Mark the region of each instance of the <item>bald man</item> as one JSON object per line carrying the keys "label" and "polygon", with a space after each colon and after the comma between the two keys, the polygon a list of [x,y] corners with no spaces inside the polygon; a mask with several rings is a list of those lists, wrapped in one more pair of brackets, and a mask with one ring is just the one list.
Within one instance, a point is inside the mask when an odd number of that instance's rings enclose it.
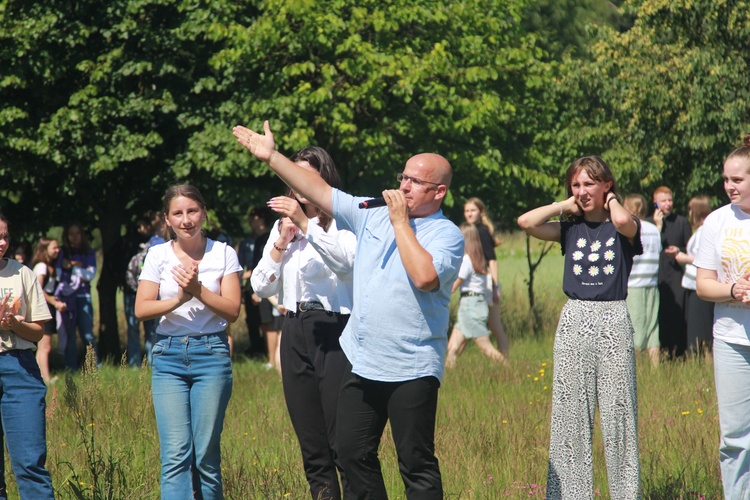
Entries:
{"label": "bald man", "polygon": [[358,238],[354,269],[353,311],[339,342],[349,362],[339,397],[336,430],[337,458],[357,498],[388,499],[378,460],[378,448],[385,425],[389,419],[407,498],[441,499],[443,495],[439,465],[434,453],[434,434],[438,392],[442,378],[447,342],[450,291],[458,273],[464,250],[463,238],[459,229],[443,215],[440,208],[451,182],[452,172],[449,162],[441,155],[426,153],[411,157],[397,176],[399,188],[381,192],[388,206],[366,210],[358,209],[359,203],[364,200],[330,187],[316,174],[297,166],[277,151],[267,120],[262,135],[239,125],[233,129],[234,137],[255,156],[266,163],[293,190],[335,218],[338,228],[353,231]]}

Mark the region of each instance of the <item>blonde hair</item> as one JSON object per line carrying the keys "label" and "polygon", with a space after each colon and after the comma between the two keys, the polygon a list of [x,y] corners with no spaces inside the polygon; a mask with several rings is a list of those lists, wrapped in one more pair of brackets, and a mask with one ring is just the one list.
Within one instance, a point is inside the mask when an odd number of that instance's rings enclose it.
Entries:
{"label": "blonde hair", "polygon": [[647,204],[645,197],[640,194],[628,194],[624,199],[623,204],[624,208],[639,219],[644,220],[647,214],[646,204]]}
{"label": "blonde hair", "polygon": [[484,255],[478,230],[474,224],[465,223],[461,225],[461,230],[464,236],[465,244],[465,254],[470,257],[474,271],[479,274],[486,274],[487,272],[488,265]]}
{"label": "blonde hair", "polygon": [[500,239],[496,236],[495,231],[494,225],[486,210],[486,207],[483,201],[477,197],[472,197],[467,200],[465,204],[469,204],[470,203],[476,206],[479,211],[482,224],[486,226],[489,232],[492,237],[494,246],[496,247],[500,245],[501,243]]}

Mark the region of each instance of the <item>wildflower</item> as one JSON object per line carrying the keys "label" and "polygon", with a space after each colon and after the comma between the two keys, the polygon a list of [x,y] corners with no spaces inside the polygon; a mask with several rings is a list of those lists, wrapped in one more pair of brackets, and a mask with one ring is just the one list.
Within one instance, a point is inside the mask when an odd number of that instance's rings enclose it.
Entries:
{"label": "wildflower", "polygon": [[698,414],[701,415],[703,414],[703,412],[701,408],[698,408],[697,411]]}
{"label": "wildflower", "polygon": [[682,411],[682,413],[681,413],[683,416],[691,414],[690,413],[690,411]]}
{"label": "wildflower", "polygon": [[508,422],[508,420],[504,419],[502,421],[503,424],[507,424]]}
{"label": "wildflower", "polygon": [[545,385],[543,388],[543,390],[547,390],[548,388],[549,387]]}
{"label": "wildflower", "polygon": [[548,363],[545,362],[541,363],[542,368],[543,367],[545,367],[548,365],[546,364]]}
{"label": "wildflower", "polygon": [[539,381],[539,377],[534,377],[533,380],[536,381],[534,382]]}

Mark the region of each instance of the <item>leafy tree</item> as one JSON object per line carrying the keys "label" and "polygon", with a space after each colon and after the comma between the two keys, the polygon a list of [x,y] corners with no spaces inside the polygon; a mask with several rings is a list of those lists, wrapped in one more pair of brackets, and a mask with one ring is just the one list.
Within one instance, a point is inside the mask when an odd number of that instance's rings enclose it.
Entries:
{"label": "leafy tree", "polygon": [[195,118],[201,108],[221,105],[222,95],[202,92],[194,84],[214,72],[209,61],[221,44],[212,33],[236,22],[249,23],[253,10],[224,0],[204,5],[166,0],[117,0],[110,2],[32,2],[1,0],[0,9],[0,172],[5,179],[3,208],[18,231],[41,232],[75,218],[100,229],[104,261],[99,280],[100,341],[102,354],[119,357],[115,294],[123,275],[120,237],[122,226],[148,208],[157,208],[165,186],[176,179],[190,180],[204,188],[209,201],[217,201],[228,185],[236,183],[234,173],[213,170],[208,158],[197,155],[177,165],[175,159],[187,153],[191,135],[202,126]]}
{"label": "leafy tree", "polygon": [[749,56],[745,46],[750,30],[750,14],[748,1],[679,0],[632,0],[625,3],[624,10],[635,18],[633,27],[621,33],[605,26],[593,28],[598,40],[588,50],[588,59],[568,60],[560,86],[559,101],[565,112],[555,135],[559,151],[569,159],[585,154],[599,153],[608,160],[624,190],[648,194],[658,185],[667,184],[676,192],[676,200],[684,207],[691,196],[701,193],[713,195],[722,201],[720,175],[723,159],[738,143],[738,137],[749,129],[750,111],[747,105],[750,90],[747,84]]}
{"label": "leafy tree", "polygon": [[[332,0],[323,10],[316,1],[288,0],[263,4],[254,23],[237,33],[226,50],[213,59],[221,79],[208,78],[205,85],[230,95],[226,103],[205,121],[215,123],[201,133],[218,144],[215,135],[229,120],[260,128],[262,119],[269,118],[281,149],[288,153],[312,143],[328,149],[338,164],[347,191],[370,196],[395,185],[395,175],[409,156],[422,151],[440,152],[452,162],[456,176],[447,208],[474,194],[489,199],[504,222],[512,220],[525,200],[557,182],[535,168],[527,153],[537,132],[538,118],[547,104],[544,96],[553,74],[532,33],[523,32],[521,16],[526,0],[445,2],[421,0],[368,1]],[[235,144],[217,145],[216,162],[227,170],[255,163]]]}

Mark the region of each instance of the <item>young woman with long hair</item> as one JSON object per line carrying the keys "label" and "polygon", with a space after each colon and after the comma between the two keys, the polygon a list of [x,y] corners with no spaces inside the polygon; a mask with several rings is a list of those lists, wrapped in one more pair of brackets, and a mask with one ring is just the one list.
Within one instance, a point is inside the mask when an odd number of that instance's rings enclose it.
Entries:
{"label": "young woman with long hair", "polygon": [[459,355],[463,352],[468,339],[472,339],[484,355],[497,362],[502,362],[505,358],[502,353],[493,346],[489,338],[490,332],[487,326],[489,311],[489,304],[492,300],[492,290],[488,285],[488,277],[489,267],[483,251],[478,228],[473,224],[465,224],[461,226],[465,244],[465,251],[461,267],[457,278],[453,285],[452,293],[460,288],[460,299],[458,313],[458,319],[449,339],[446,358],[446,367],[453,368]]}
{"label": "young woman with long hair", "polygon": [[750,265],[748,246],[750,239],[750,135],[745,135],[742,146],[732,151],[724,161],[722,178],[730,203],[713,211],[704,221],[700,245],[694,263],[697,268],[697,295],[704,300],[714,302],[713,341],[714,369],[720,428],[720,465],[725,499],[747,498],[750,491],[750,399],[747,394],[750,383]]}
{"label": "young woman with long hair", "polygon": [[[4,295],[0,297],[0,410],[2,417],[2,435],[5,446],[0,445],[0,461],[5,460],[4,453],[7,448],[20,497],[24,499],[55,499],[49,471],[45,467],[47,453],[46,430],[46,387],[35,359],[35,343],[43,339],[44,323],[50,320],[51,316],[38,280],[31,269],[12,259],[0,259],[0,287]],[[7,219],[0,214],[0,258],[4,257],[8,250],[10,239]],[[0,497],[7,498],[4,476],[0,473]]]}
{"label": "young woman with long hair", "polygon": [[[251,279],[253,290],[262,297],[277,295],[287,312],[282,328],[280,355],[282,378],[287,408],[301,448],[304,469],[313,499],[341,498],[342,490],[346,499],[352,496],[345,476],[338,463],[334,448],[338,396],[347,361],[338,341],[350,316],[352,304],[353,268],[357,237],[351,232],[338,229],[333,218],[314,206],[304,197],[290,190],[286,196],[270,199],[269,207],[284,217],[273,227],[263,252],[263,257],[254,270]],[[332,158],[320,147],[306,147],[291,156],[290,160],[303,168],[316,173],[331,186],[339,186],[339,176]]]}
{"label": "young woman with long hair", "polygon": [[498,270],[495,249],[500,243],[499,239],[494,236],[494,226],[483,201],[475,196],[467,200],[464,206],[464,217],[466,222],[475,225],[478,230],[484,256],[488,264],[489,274],[492,280],[493,286],[491,300],[488,301],[489,310],[488,319],[489,328],[495,338],[499,350],[505,358],[509,352],[508,342],[500,314],[500,285],[498,281]]}
{"label": "young woman with long hair", "polygon": [[44,381],[48,383],[51,381],[49,363],[49,355],[51,351],[51,336],[57,332],[56,323],[57,311],[66,311],[67,304],[55,296],[58,280],[57,273],[54,265],[60,253],[59,245],[55,239],[42,237],[37,244],[33,258],[33,272],[37,277],[40,284],[51,315],[53,319],[44,323],[44,333],[37,346],[36,358]]}
{"label": "young woman with long hair", "polygon": [[226,410],[232,391],[232,367],[226,329],[239,316],[241,295],[239,274],[242,270],[234,248],[207,238],[202,229],[207,213],[206,205],[199,190],[192,185],[182,184],[169,187],[165,193],[163,209],[166,224],[172,236],[172,241],[149,248],[140,277],[135,306],[136,316],[142,321],[159,318],[156,341],[152,350],[152,392],[161,449],[161,499],[193,499],[194,487],[197,496],[206,500],[223,498],[220,439]]}
{"label": "young woman with long hair", "polygon": [[[596,407],[599,406],[611,499],[634,499],[640,497],[640,475],[638,451],[636,375],[632,325],[626,302],[628,279],[634,256],[642,252],[639,221],[620,204],[615,180],[607,164],[600,157],[590,156],[575,160],[567,170],[565,180],[568,199],[533,209],[517,218],[519,226],[530,235],[542,240],[560,242],[564,256],[563,290],[569,298],[562,311],[555,338],[553,357],[554,365],[550,449],[547,491],[547,499],[593,497],[592,438]],[[548,220],[555,216],[562,220]]]}

